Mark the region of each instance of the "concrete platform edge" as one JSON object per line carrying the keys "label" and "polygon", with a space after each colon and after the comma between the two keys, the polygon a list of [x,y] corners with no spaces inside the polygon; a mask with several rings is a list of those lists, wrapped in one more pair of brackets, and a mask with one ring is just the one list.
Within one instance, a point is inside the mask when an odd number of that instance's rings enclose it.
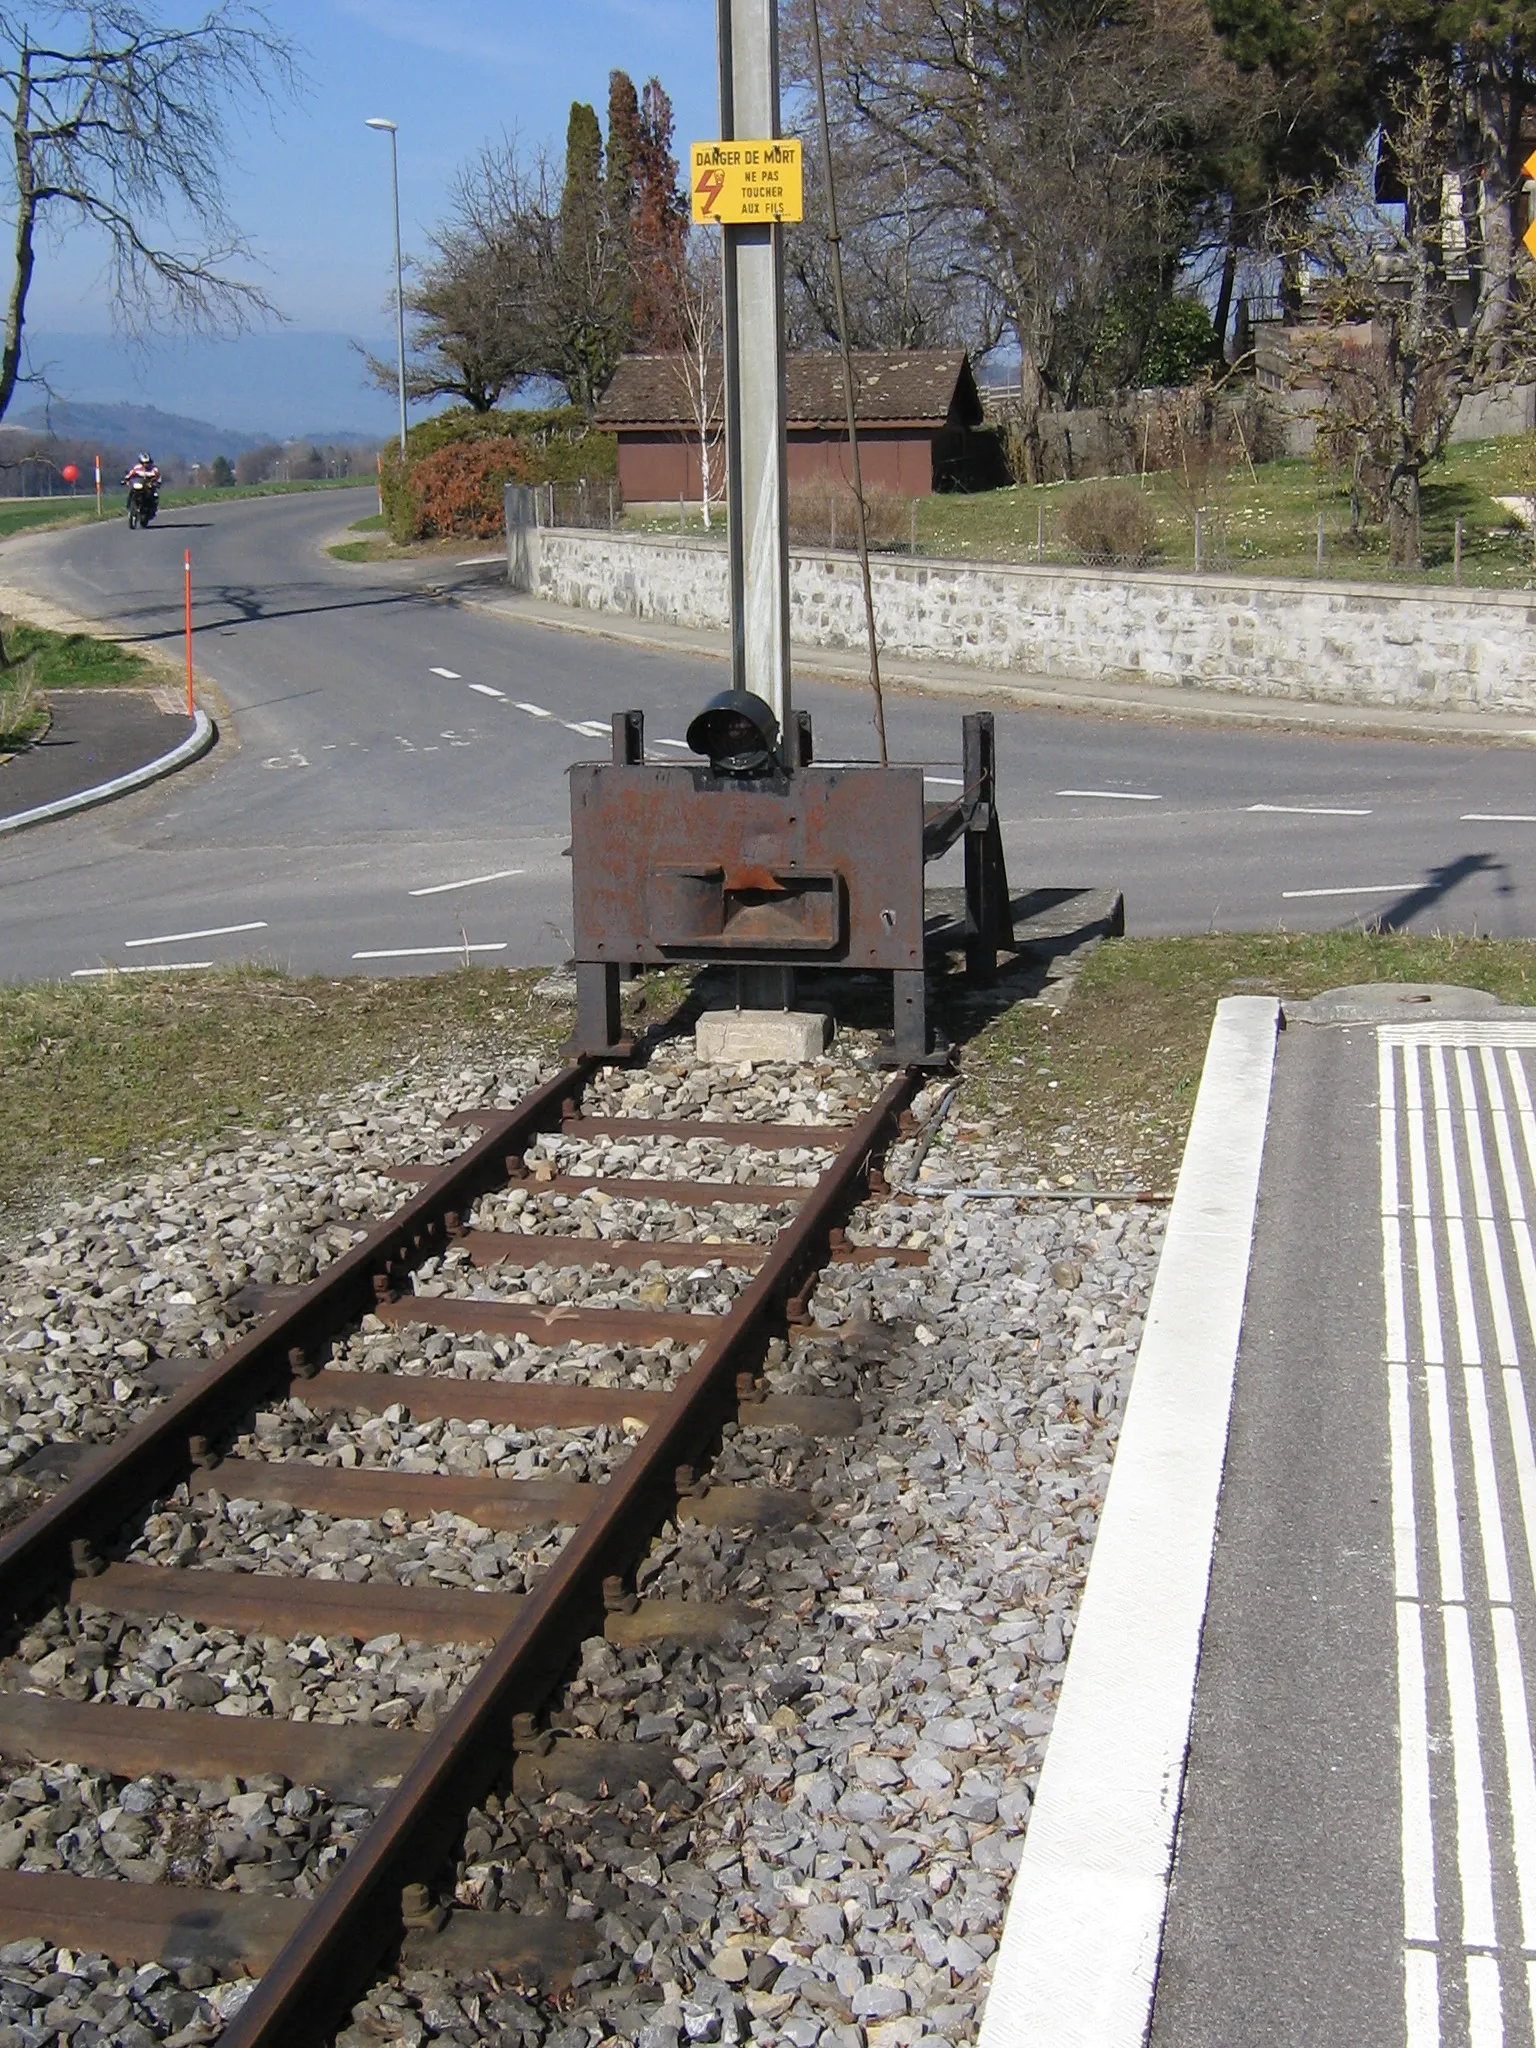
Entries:
{"label": "concrete platform edge", "polygon": [[217,727],[206,711],[199,707],[195,710],[193,731],[177,747],[123,776],[0,820],[0,835],[12,833],[93,807],[137,790],[195,761],[211,748],[217,737]]}
{"label": "concrete platform edge", "polygon": [[1234,997],[1219,1003],[1075,1636],[1004,1929],[980,2037],[980,2048],[1141,2048],[1149,2025],[1189,1736],[1281,1009],[1271,997]]}

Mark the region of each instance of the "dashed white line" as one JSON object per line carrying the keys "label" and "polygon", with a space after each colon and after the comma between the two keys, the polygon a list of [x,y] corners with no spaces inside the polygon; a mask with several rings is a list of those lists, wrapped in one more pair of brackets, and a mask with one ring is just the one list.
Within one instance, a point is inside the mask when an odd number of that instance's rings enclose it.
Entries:
{"label": "dashed white line", "polygon": [[583,721],[560,721],[567,729],[581,736],[592,738],[608,738],[612,729],[610,724],[595,720]]}
{"label": "dashed white line", "polygon": [[351,955],[353,960],[363,960],[439,956],[451,956],[462,957],[467,954],[486,953],[498,953],[507,949],[508,942],[486,942],[482,943],[362,950]]}
{"label": "dashed white line", "polygon": [[520,869],[493,872],[459,880],[410,890],[408,894],[413,897],[425,897],[523,875],[525,871]]}
{"label": "dashed white line", "polygon": [[1440,2006],[1437,1956],[1431,1951],[1409,1948],[1404,1953],[1406,2028],[1406,2048],[1439,2048],[1441,2037],[1439,2019]]}
{"label": "dashed white line", "polygon": [[536,704],[520,700],[513,700],[515,707],[529,715],[541,719],[549,718],[554,715],[545,708]]}
{"label": "dashed white line", "polygon": [[122,942],[125,947],[134,948],[173,943],[186,943],[222,936],[239,934],[268,928],[267,921],[252,921],[224,927],[209,928],[143,938],[127,939]]}
{"label": "dashed white line", "polygon": [[501,565],[505,558],[501,555],[490,555],[474,558],[467,558],[456,563],[455,566],[461,567]]}
{"label": "dashed white line", "polygon": [[506,702],[506,694],[491,686],[482,683],[472,682],[468,686],[473,690],[485,696]]}
{"label": "dashed white line", "polygon": [[1420,1609],[1415,1601],[1402,1601],[1397,1604],[1398,1643],[1400,1772],[1402,1792],[1402,1850],[1404,1889],[1404,1935],[1408,1941],[1436,1941],[1437,1933],[1431,1817],[1430,1771],[1424,1658]]}
{"label": "dashed white line", "polygon": [[964,788],[963,778],[959,778],[925,774],[923,778],[925,785]]}
{"label": "dashed white line", "polygon": [[1154,802],[1163,800],[1160,794],[1102,790],[1078,789],[1062,789],[1055,792],[1056,797],[1135,802]]}
{"label": "dashed white line", "polygon": [[1509,1789],[1516,1879],[1521,1908],[1523,1946],[1536,1948],[1536,1770],[1533,1766],[1530,1724],[1513,1609],[1506,1605],[1494,1608],[1491,1618],[1505,1757]]}
{"label": "dashed white line", "polygon": [[1536,814],[1504,814],[1469,813],[1461,815],[1461,822],[1525,822],[1536,823]]}
{"label": "dashed white line", "polygon": [[1431,1479],[1441,1600],[1452,1605],[1463,1602],[1465,1597],[1455,1476],[1452,1454],[1446,1370],[1443,1366],[1431,1366],[1425,1371],[1429,1428]]}
{"label": "dashed white line", "polygon": [[445,667],[435,667],[430,668],[429,672],[441,678],[448,680],[462,680],[460,674]]}
{"label": "dashed white line", "polygon": [[150,975],[212,969],[214,962],[207,960],[134,964],[125,966],[103,966],[72,970],[72,978],[99,978],[119,974]]}
{"label": "dashed white line", "polygon": [[1281,891],[1282,900],[1310,898],[1396,895],[1409,893],[1421,887],[1421,883],[1400,883],[1395,884],[1317,888]]}
{"label": "dashed white line", "polygon": [[1245,808],[1251,813],[1266,813],[1292,815],[1367,817],[1373,814],[1371,810],[1356,808],[1256,803]]}
{"label": "dashed white line", "polygon": [[[1480,1744],[1476,1683],[1466,1606],[1452,1602],[1442,1609],[1452,1756],[1452,1777],[1455,1790],[1457,1862],[1461,1880],[1463,1945],[1474,1948],[1494,1948],[1497,1939],[1492,1899],[1492,1863],[1486,1812],[1484,1775]],[[1473,1957],[1468,1958],[1469,1991]]]}

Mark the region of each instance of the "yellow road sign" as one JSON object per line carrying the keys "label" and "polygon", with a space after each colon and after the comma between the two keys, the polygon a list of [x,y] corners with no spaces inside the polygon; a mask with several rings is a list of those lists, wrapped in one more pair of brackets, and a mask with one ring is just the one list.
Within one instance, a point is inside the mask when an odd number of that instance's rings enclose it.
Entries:
{"label": "yellow road sign", "polygon": [[755,224],[774,221],[799,222],[803,217],[803,154],[800,140],[767,140],[693,143],[690,152],[692,219],[697,224]]}

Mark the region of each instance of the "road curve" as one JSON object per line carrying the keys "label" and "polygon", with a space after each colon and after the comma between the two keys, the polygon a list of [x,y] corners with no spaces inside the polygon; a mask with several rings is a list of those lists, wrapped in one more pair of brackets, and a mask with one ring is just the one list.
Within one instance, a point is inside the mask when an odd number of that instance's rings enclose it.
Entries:
{"label": "road curve", "polygon": [[[615,710],[643,705],[650,739],[680,741],[690,713],[723,679],[723,665],[510,623],[434,592],[499,578],[490,547],[465,546],[465,563],[363,568],[335,563],[322,549],[371,500],[349,492],[255,499],[169,511],[146,533],[130,533],[123,519],[10,541],[0,548],[0,579],[150,644],[174,645],[180,631],[182,549],[194,554],[196,660],[230,709],[224,741],[204,763],[136,798],[22,835],[0,852],[0,976],[10,981],[180,963],[260,958],[301,971],[414,972],[472,959],[491,965],[559,960],[569,951],[566,765],[607,752],[602,728]],[[1327,929],[1379,918],[1414,929],[1530,936],[1536,931],[1536,764],[1527,750],[1165,725],[1022,710],[999,711],[999,762],[1009,868],[1016,887],[1069,884],[1123,887],[1131,930],[1146,934],[1231,929]],[[956,704],[897,694],[888,711],[893,754],[955,776],[960,714]],[[870,724],[861,692],[820,681],[799,687],[823,756],[870,752]]]}

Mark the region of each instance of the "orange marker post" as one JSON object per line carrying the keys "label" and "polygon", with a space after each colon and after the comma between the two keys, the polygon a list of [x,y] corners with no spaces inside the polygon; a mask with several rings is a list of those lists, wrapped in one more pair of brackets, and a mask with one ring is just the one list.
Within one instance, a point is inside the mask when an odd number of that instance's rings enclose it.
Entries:
{"label": "orange marker post", "polygon": [[184,550],[185,643],[186,647],[187,713],[189,717],[195,716],[193,689],[192,614],[192,587],[190,550]]}
{"label": "orange marker post", "polygon": [[99,453],[95,457],[95,492],[97,504],[97,518],[103,517],[101,459]]}

